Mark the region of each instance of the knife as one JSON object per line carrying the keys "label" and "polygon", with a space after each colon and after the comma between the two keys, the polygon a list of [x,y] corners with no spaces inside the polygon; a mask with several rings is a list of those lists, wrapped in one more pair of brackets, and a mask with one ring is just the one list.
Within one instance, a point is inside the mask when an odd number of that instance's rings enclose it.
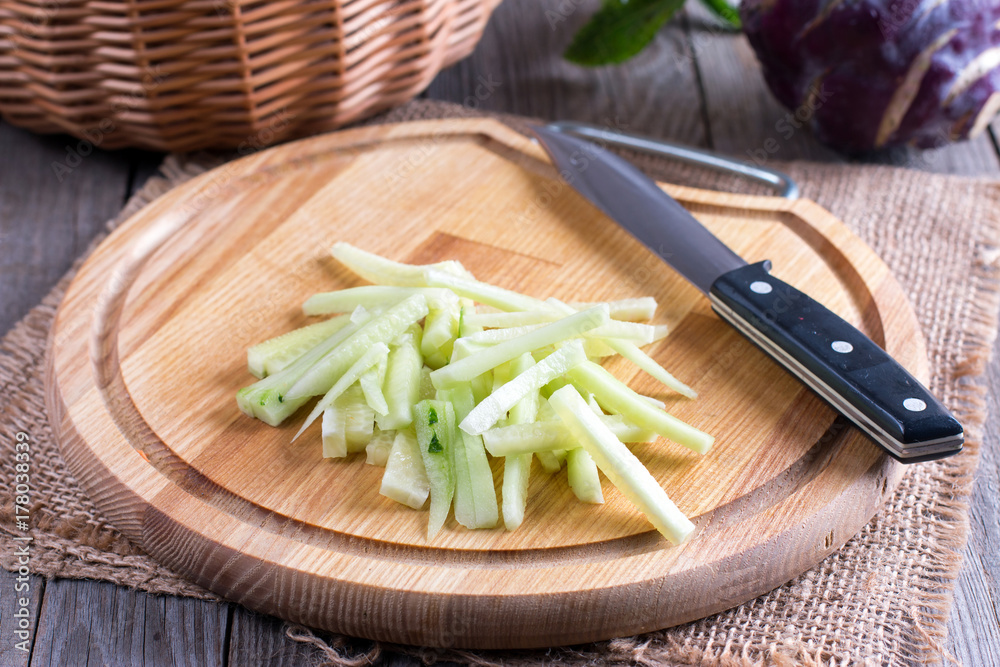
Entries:
{"label": "knife", "polygon": [[944,458],[961,451],[965,437],[960,423],[925,387],[865,334],[802,292],[770,274],[770,260],[750,264],[732,251],[653,181],[627,161],[596,144],[552,129],[534,126],[532,130],[566,182],[665,261],[708,297],[714,312],[799,379],[896,459],[906,463]]}

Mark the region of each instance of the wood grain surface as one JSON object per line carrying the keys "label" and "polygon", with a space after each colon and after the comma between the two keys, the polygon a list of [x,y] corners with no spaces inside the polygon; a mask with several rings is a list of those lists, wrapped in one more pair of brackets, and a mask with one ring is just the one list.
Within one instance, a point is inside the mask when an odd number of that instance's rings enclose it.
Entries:
{"label": "wood grain surface", "polygon": [[[71,284],[51,334],[49,408],[67,463],[106,517],[151,555],[231,600],[316,627],[402,643],[472,647],[522,647],[570,644],[674,625],[741,603],[790,579],[839,547],[866,523],[899,481],[902,469],[712,313],[702,295],[558,180],[535,145],[493,120],[425,121],[355,130],[279,147],[209,173],[155,201],[102,244]],[[535,471],[525,525],[516,531],[466,531],[452,523],[431,544],[425,539],[425,515],[377,496],[381,470],[354,459],[324,462],[316,434],[289,445],[297,420],[275,430],[240,414],[232,396],[247,382],[245,347],[304,322],[297,306],[312,293],[357,284],[324,250],[340,239],[406,262],[459,259],[480,278],[538,296],[597,301],[651,293],[662,304],[658,317],[673,333],[651,351],[702,394],[696,402],[661,393],[651,380],[618,363],[611,368],[643,393],[660,394],[673,414],[717,436],[714,451],[702,458],[664,441],[634,449],[699,530],[688,543],[673,548],[606,482],[606,503],[598,508],[576,502],[563,480]],[[842,224],[814,203],[673,188],[669,190],[749,262],[772,258],[779,276],[808,290],[841,316],[858,325],[925,381],[927,360],[911,309],[885,265]]]}
{"label": "wood grain surface", "polygon": [[[564,0],[506,0],[497,8],[474,55],[438,75],[426,95],[476,108],[595,123],[614,121],[621,127],[742,157],[763,144],[784,112],[767,91],[755,60],[741,36],[719,31],[697,16],[679,17],[660,33],[648,53],[622,66],[589,70],[567,65],[560,56],[575,31],[599,5],[599,0],[574,3],[566,20],[550,27],[545,13],[566,8]],[[55,179],[49,167],[79,143],[70,137],[33,135],[0,122],[0,146],[10,159],[0,160],[0,284],[5,309],[0,314],[0,330],[6,331],[64,274],[80,245],[93,237],[126,197],[142,185],[163,156],[156,154],[97,150],[64,180]],[[282,622],[240,607],[173,596],[155,596],[94,580],[62,580],[56,586],[32,576],[34,638],[39,627],[60,627],[69,622],[75,604],[92,604],[90,612],[116,628],[108,633],[93,625],[87,633],[46,633],[46,649],[34,639],[34,654],[15,651],[11,643],[0,638],[0,665],[54,664],[47,657],[73,648],[79,664],[133,665],[133,659],[120,637],[127,632],[123,620],[140,612],[150,600],[160,600],[169,613],[182,614],[218,641],[221,657],[202,664],[315,664],[324,658],[315,648],[287,639]],[[966,665],[1000,665],[1000,601],[996,594],[1000,573],[1000,524],[996,500],[1000,495],[1000,460],[997,455],[998,391],[989,393],[989,416],[972,504],[969,542],[956,592],[945,649]],[[995,129],[977,139],[921,153],[903,150],[870,157],[868,161],[952,174],[1000,176]],[[145,665],[171,665],[170,657],[188,646],[191,636],[168,623],[165,634],[144,626],[128,626],[140,642],[158,641],[171,649],[145,655]],[[777,159],[844,160],[801,131],[782,144]],[[15,596],[0,596],[0,637],[7,637]],[[420,664],[417,660],[385,649],[377,664]],[[988,371],[989,386],[1000,387],[1000,355],[995,354]],[[484,79],[499,83],[485,99],[475,94]],[[222,628],[212,624],[220,607],[228,608],[228,619]],[[95,605],[107,592],[121,603],[112,607]],[[0,571],[0,587],[12,587],[14,575]],[[366,641],[349,641],[348,653],[365,650]],[[698,3],[689,3],[687,13],[699,14]],[[80,196],[62,196],[73,188]]]}

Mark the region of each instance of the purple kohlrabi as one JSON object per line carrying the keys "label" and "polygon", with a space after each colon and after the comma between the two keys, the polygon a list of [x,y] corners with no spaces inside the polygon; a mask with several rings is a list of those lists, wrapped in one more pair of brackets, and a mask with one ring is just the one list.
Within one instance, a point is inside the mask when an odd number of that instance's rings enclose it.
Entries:
{"label": "purple kohlrabi", "polygon": [[762,65],[766,81],[776,97],[808,125],[822,142],[846,152],[861,152],[904,144],[927,148],[975,135],[984,130],[1000,108],[1000,1],[991,0],[744,0],[741,9],[744,29]]}

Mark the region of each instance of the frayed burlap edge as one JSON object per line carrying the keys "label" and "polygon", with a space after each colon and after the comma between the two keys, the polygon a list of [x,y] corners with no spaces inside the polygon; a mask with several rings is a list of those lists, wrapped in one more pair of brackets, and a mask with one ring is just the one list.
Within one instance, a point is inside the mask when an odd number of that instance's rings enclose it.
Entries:
{"label": "frayed burlap edge", "polygon": [[[910,606],[913,634],[904,650],[908,660],[929,663],[942,657],[951,597],[959,571],[968,528],[968,506],[985,418],[985,387],[981,378],[997,331],[996,313],[1000,307],[1000,270],[996,265],[997,249],[991,245],[981,245],[971,280],[976,284],[968,334],[963,341],[962,362],[949,369],[950,375],[935,378],[935,391],[946,384],[956,390],[950,405],[967,426],[968,444],[965,453],[944,462],[922,465],[941,488],[949,491],[950,499],[936,508],[941,520],[925,524],[938,542],[939,552],[920,582],[919,603]],[[831,654],[822,647],[785,641],[762,650],[730,641],[718,649],[700,647],[690,640],[677,640],[665,631],[578,647],[552,649],[546,652],[471,652],[382,645],[431,663],[444,660],[486,665],[513,665],[547,663],[565,665],[610,664],[713,664],[725,667],[750,665],[827,664],[844,660],[844,656]],[[93,522],[53,521],[36,525],[36,555],[32,571],[49,577],[96,578],[130,586],[149,592],[175,594],[213,600],[219,598],[155,563],[121,537],[113,528],[99,520]],[[67,284],[82,261],[82,257],[43,301],[4,337],[0,373],[18,380],[16,369],[30,366],[38,358],[26,358],[16,353],[39,354],[37,342],[46,332]],[[169,156],[162,166],[163,177],[154,177],[131,199],[121,215],[107,226],[111,229],[153,199],[186,180],[225,160],[219,156],[204,155],[191,158]],[[379,654],[379,644],[358,648],[358,642],[322,633],[325,639],[298,625],[286,625],[288,638],[317,646],[317,658],[327,664],[348,665],[367,664]],[[379,122],[473,114],[450,105],[422,102],[409,105],[375,121]],[[11,533],[10,504],[0,508],[0,531]],[[1000,238],[1000,223],[993,219],[982,235],[991,239]],[[0,553],[0,563],[8,570],[16,569],[9,549]],[[3,407],[3,427],[18,405]],[[506,118],[513,125],[523,127],[522,120]]]}

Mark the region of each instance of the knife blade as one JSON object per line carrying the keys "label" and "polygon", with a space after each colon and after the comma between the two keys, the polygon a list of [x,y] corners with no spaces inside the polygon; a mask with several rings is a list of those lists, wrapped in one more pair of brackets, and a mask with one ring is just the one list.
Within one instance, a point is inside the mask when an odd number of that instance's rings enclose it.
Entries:
{"label": "knife blade", "polygon": [[865,334],[801,291],[771,275],[770,261],[748,264],[634,165],[596,144],[557,131],[535,126],[531,128],[566,182],[665,261],[709,298],[712,310],[852,422],[893,457],[905,463],[944,458],[960,451],[965,440],[962,425],[922,384]]}

